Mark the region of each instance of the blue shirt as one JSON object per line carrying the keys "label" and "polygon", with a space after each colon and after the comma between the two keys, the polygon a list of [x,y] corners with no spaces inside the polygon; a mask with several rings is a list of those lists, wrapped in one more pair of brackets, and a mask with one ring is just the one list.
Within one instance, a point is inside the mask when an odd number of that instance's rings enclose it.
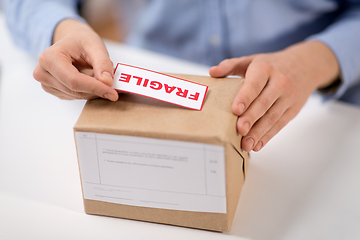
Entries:
{"label": "blue shirt", "polygon": [[[318,40],[323,42],[329,46],[336,56],[340,65],[342,83],[336,92],[328,96],[360,105],[360,0],[254,0],[150,0],[145,2],[144,7],[136,13],[125,5],[119,6],[119,14],[134,16],[129,37],[126,41],[132,45],[208,65],[216,65],[223,59],[259,53],[271,52],[281,50],[288,46],[301,41]],[[73,18],[83,21],[77,14],[77,0],[2,0],[3,6],[9,27],[16,43],[25,49],[37,55],[51,45],[52,33],[58,22],[66,18]]]}

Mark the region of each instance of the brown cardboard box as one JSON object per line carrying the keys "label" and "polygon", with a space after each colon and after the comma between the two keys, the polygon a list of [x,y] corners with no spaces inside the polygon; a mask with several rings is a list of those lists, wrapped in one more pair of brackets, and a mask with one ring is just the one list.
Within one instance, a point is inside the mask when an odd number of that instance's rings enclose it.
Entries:
{"label": "brown cardboard box", "polygon": [[[242,84],[244,80],[237,78],[230,78],[216,79],[208,77],[184,75],[173,75],[195,82],[210,86],[203,107],[201,111],[192,110],[156,100],[132,94],[121,94],[117,103],[102,99],[95,99],[87,102],[74,128],[77,147],[84,199],[84,205],[86,213],[160,223],[225,232],[230,230],[244,181],[249,153],[241,151],[240,144],[241,137],[236,133],[236,123],[237,117],[231,112],[231,105],[234,98]],[[179,144],[193,144],[202,148],[214,146],[222,147],[224,155],[224,189],[225,211],[206,210],[207,204],[211,205],[213,201],[217,204],[216,197],[184,193],[184,187],[197,189],[197,183],[191,184],[176,185],[176,192],[168,191],[176,182],[176,176],[182,182],[190,181],[203,173],[196,172],[192,173],[193,167],[186,167],[182,176],[182,170],[170,175],[165,175],[182,164],[196,164],[200,161],[191,161],[191,154],[187,157],[172,156],[165,154],[154,154],[156,147],[146,150],[141,150],[141,145],[134,145],[136,150],[131,152],[128,148],[115,149],[128,143],[119,141],[110,146],[111,140],[99,140],[103,136],[115,137],[130,136],[135,139],[144,137],[151,140],[180,141]],[[134,194],[132,190],[149,191],[141,188],[142,184],[153,187],[160,191],[150,191],[149,199],[167,191],[180,201],[189,197],[189,204],[200,201],[198,205],[194,205],[192,209],[182,208],[179,203],[169,207],[161,207],[160,201],[141,201],[146,205],[125,203],[133,200],[125,194]],[[204,166],[206,178],[204,181],[209,189],[218,184],[210,182],[221,180],[221,164],[216,166],[217,170],[205,169],[218,164],[217,160],[206,160]],[[160,176],[147,176],[147,170],[136,176],[131,173],[132,169],[129,165],[143,169],[153,169]],[[172,159],[168,165],[145,164],[145,160],[151,162],[154,157],[157,162]],[[185,150],[176,154],[190,154],[191,150]],[[174,180],[169,180],[169,186],[164,178],[174,176]],[[88,196],[87,191],[94,191],[94,198]],[[119,182],[118,186],[111,186],[111,181]],[[151,184],[152,178],[160,177],[160,181],[155,180]],[[106,167],[106,171],[97,167],[102,165]],[[155,184],[164,184],[158,189]],[[96,136],[92,133],[107,134]],[[212,157],[211,150],[206,156]],[[116,203],[124,200],[124,204]],[[153,153],[144,153],[151,150]],[[87,165],[93,161],[93,165]],[[201,197],[205,199],[202,203]]]}

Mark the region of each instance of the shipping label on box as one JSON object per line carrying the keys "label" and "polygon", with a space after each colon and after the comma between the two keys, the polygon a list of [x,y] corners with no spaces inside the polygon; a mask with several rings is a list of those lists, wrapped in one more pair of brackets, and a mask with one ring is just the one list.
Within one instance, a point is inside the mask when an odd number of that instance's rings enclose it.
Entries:
{"label": "shipping label on box", "polygon": [[84,191],[84,198],[94,200],[137,206],[158,208],[189,211],[226,213],[225,171],[224,154],[224,147],[215,145],[180,141],[155,139],[140,137],[127,136],[82,132],[76,132],[76,139],[81,170],[82,184]]}

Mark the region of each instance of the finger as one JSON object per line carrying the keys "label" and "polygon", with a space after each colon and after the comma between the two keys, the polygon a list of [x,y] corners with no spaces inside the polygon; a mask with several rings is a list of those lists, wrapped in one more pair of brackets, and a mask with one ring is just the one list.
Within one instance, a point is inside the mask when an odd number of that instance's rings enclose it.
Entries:
{"label": "finger", "polygon": [[94,95],[85,96],[81,97],[82,96],[75,97],[71,95],[66,94],[56,89],[50,87],[48,91],[44,86],[43,89],[45,92],[50,93],[52,95],[57,97],[62,100],[88,100],[92,99],[97,98],[99,97]]}
{"label": "finger", "polygon": [[[62,99],[88,99],[92,98],[97,95],[92,94],[88,94],[80,92],[76,92],[71,90],[64,85],[56,79],[48,72],[43,69],[39,64],[35,69],[33,74],[35,79],[41,83],[44,90],[49,93],[54,95]],[[61,97],[65,95],[69,97]]]}
{"label": "finger", "polygon": [[65,91],[62,89],[56,88],[52,86],[48,85],[42,84],[42,87],[46,92],[56,96],[57,97],[61,99],[71,100],[78,99],[87,99],[85,100],[91,99],[99,97],[98,96],[91,94],[84,93],[78,92]]}
{"label": "finger", "polygon": [[[290,122],[290,120],[294,118],[296,114],[296,113],[292,111],[294,110],[288,109],[277,122],[277,123],[273,125],[273,126],[255,145],[252,149],[257,152],[258,151],[259,151],[283,128]],[[245,144],[244,147],[246,147]]]}
{"label": "finger", "polygon": [[[60,98],[61,99],[73,100],[76,99],[92,99],[97,97],[99,97],[93,94],[89,94],[80,92],[76,92],[72,91],[65,86],[63,85],[59,82],[55,80],[53,81],[55,82],[49,85],[48,85],[45,83],[44,82],[41,84],[43,89],[48,93],[52,94]],[[49,75],[48,79],[54,78],[49,74],[50,76]],[[51,82],[51,80],[47,80],[50,82]]]}
{"label": "finger", "polygon": [[76,97],[65,93],[54,88],[43,84],[41,85],[44,91],[63,100],[71,100],[80,99]]}
{"label": "finger", "polygon": [[221,62],[220,62],[218,66],[214,66],[210,68],[209,73],[211,77],[225,77],[229,75],[233,75],[244,76],[247,68],[251,62],[253,58],[252,56],[246,56],[246,57],[227,59],[226,59]]}
{"label": "finger", "polygon": [[51,53],[56,56],[49,55],[56,59],[56,65],[52,62],[47,62],[44,60],[51,59],[47,56],[42,55],[50,54],[45,51],[40,56],[39,61],[46,71],[50,72],[52,76],[72,91],[77,92],[81,92],[85,93],[92,94],[114,101],[118,100],[118,94],[114,89],[92,77],[86,75],[79,72],[77,68],[72,64],[71,59],[67,56],[60,53],[55,52]]}
{"label": "finger", "polygon": [[283,117],[283,115],[289,107],[289,104],[285,101],[281,99],[276,101],[270,109],[252,126],[250,130],[246,135],[244,139],[244,149],[251,151],[255,146],[259,146],[256,144],[263,145],[263,142],[260,143],[260,139],[262,139],[268,131],[274,127],[275,125],[279,123],[279,119]]}
{"label": "finger", "polygon": [[252,62],[249,66],[246,72],[245,76],[245,80],[243,85],[236,96],[233,102],[232,106],[232,110],[235,115],[240,116],[248,109],[251,104],[259,95],[266,85],[270,77],[271,69],[266,65],[259,63],[254,63]]}
{"label": "finger", "polygon": [[83,53],[86,60],[93,68],[95,77],[95,78],[107,85],[111,87],[113,84],[113,65],[112,61],[111,61],[107,50],[104,44],[100,38],[99,40],[94,42],[92,41],[85,43],[83,49],[87,49],[88,50]]}
{"label": "finger", "polygon": [[43,85],[43,84],[41,85],[44,91],[63,100],[73,100],[78,99],[73,96],[66,94],[56,89],[49,86]]}
{"label": "finger", "polygon": [[[237,127],[238,132],[243,136],[247,135],[249,131],[252,127],[258,120],[263,118],[270,108],[272,109],[274,108],[276,109],[268,112],[270,118],[278,118],[281,113],[288,107],[288,102],[280,101],[276,106],[272,106],[275,102],[280,96],[280,91],[277,90],[275,83],[268,83],[258,96],[251,104],[249,108],[238,118]],[[272,120],[268,123],[269,125],[271,121],[273,125],[275,121],[273,119],[269,119]],[[258,136],[261,137],[262,135]]]}

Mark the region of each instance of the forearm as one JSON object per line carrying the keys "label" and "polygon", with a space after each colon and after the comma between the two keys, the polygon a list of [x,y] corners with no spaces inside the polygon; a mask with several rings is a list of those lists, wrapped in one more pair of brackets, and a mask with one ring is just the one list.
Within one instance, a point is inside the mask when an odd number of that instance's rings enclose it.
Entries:
{"label": "forearm", "polygon": [[299,62],[293,66],[299,69],[293,69],[293,72],[303,72],[303,78],[310,78],[309,84],[313,85],[313,90],[324,88],[329,86],[335,82],[340,76],[340,67],[337,59],[334,53],[327,45],[322,42],[318,41],[308,41],[306,42],[302,42],[291,46],[283,50],[284,53],[288,53],[289,61]]}
{"label": "forearm", "polygon": [[348,1],[348,9],[329,27],[320,33],[309,37],[306,41],[312,41],[314,40],[322,42],[328,46],[334,54],[339,64],[340,77],[341,81],[338,87],[333,91],[329,91],[325,94],[331,98],[340,98],[345,92],[348,89],[355,85],[359,85],[360,83],[360,41],[360,1]]}

